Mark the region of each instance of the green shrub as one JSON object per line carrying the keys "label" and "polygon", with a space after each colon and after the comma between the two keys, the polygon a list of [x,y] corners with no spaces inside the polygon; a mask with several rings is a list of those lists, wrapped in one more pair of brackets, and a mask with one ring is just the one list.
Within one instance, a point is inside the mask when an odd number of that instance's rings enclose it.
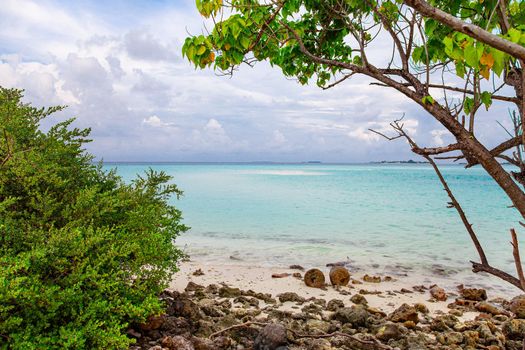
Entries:
{"label": "green shrub", "polygon": [[82,148],[90,131],[71,128],[71,120],[57,124],[47,132],[40,131],[40,121],[63,107],[37,109],[21,102],[23,91],[0,88],[0,349],[118,349],[128,347],[131,341],[124,333],[129,322],[141,322],[149,315],[161,312],[162,306],[157,297],[176,270],[181,253],[173,243],[177,235],[187,229],[181,222],[181,212],[168,204],[169,196],[182,194],[175,185],[169,184],[170,176],[150,170],[130,184],[126,184],[113,172],[104,172]]}

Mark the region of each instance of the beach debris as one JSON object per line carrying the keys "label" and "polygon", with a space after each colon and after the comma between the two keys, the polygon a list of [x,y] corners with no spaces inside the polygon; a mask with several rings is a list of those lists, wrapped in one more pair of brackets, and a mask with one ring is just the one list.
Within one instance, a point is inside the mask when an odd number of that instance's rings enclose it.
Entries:
{"label": "beach debris", "polygon": [[346,268],[342,266],[335,266],[331,268],[329,275],[330,281],[333,286],[347,286],[350,280],[350,274]]}
{"label": "beach debris", "polygon": [[363,280],[366,282],[376,283],[380,283],[381,281],[381,277],[377,276],[371,276],[367,274],[366,273],[363,277]]}
{"label": "beach debris", "polygon": [[305,284],[309,287],[318,288],[323,288],[325,285],[325,277],[322,271],[318,269],[314,268],[307,271],[304,276],[304,280]]}
{"label": "beach debris", "polygon": [[436,285],[435,285],[431,287],[430,291],[430,295],[435,299],[439,301],[446,301],[448,297],[444,289]]}
{"label": "beach debris", "polygon": [[302,279],[302,277],[301,273],[297,272],[296,272],[291,275],[294,277],[300,279]]}
{"label": "beach debris", "polygon": [[460,290],[460,293],[463,298],[467,300],[476,301],[482,301],[487,299],[487,294],[485,289],[469,288],[464,288]]}
{"label": "beach debris", "polygon": [[326,267],[330,267],[340,266],[344,267],[350,265],[351,262],[350,259],[345,260],[347,261],[341,261],[337,262],[329,263],[326,264]]}
{"label": "beach debris", "polygon": [[259,333],[254,343],[254,350],[275,350],[286,345],[288,341],[287,338],[287,330],[283,325],[275,323],[270,323],[263,328]]}
{"label": "beach debris", "polygon": [[291,274],[289,273],[275,273],[270,276],[273,278],[283,278],[291,276]]}
{"label": "beach debris", "polygon": [[303,271],[305,270],[303,266],[294,264],[295,265],[291,265],[290,264],[289,269],[293,269]]}
{"label": "beach debris", "polygon": [[202,276],[204,275],[204,271],[203,273],[202,269],[198,268],[197,270],[193,272],[193,276]]}
{"label": "beach debris", "polygon": [[237,256],[232,255],[228,257],[230,258],[228,259],[238,261],[242,261],[242,260],[241,258]]}

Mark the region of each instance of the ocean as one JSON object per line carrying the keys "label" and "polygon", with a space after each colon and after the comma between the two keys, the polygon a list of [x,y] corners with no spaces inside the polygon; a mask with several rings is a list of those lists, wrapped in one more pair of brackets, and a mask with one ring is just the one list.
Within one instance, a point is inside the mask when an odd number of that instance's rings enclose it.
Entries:
{"label": "ocean", "polygon": [[[469,260],[478,260],[475,250],[455,210],[446,208],[448,198],[431,167],[425,164],[196,164],[156,164],[108,163],[103,166],[107,169],[115,168],[126,182],[150,168],[168,173],[185,195],[179,200],[172,199],[173,203],[183,211],[184,221],[192,229],[177,239],[176,243],[195,260],[216,264],[243,264],[276,267],[298,264],[306,267],[323,266],[327,263],[348,260],[353,270],[396,276],[418,276],[422,283],[438,282],[450,285],[461,283],[508,291],[509,286],[494,278],[481,277],[470,272]],[[490,263],[509,272],[514,272],[509,229],[514,226],[523,238],[517,212],[509,207],[511,202],[482,168],[465,169],[459,165],[443,165],[441,170],[465,211],[486,251]]]}

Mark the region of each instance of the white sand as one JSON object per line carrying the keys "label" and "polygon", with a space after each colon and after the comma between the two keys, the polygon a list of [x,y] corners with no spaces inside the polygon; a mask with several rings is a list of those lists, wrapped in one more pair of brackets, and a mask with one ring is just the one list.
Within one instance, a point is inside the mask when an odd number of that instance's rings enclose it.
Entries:
{"label": "white sand", "polygon": [[[362,280],[363,274],[352,275],[353,279],[359,280],[363,284],[353,284],[340,289],[351,293],[351,295],[343,295],[331,286],[327,286],[326,290],[307,287],[302,280],[291,276],[283,278],[272,278],[273,273],[290,273],[299,272],[304,275],[303,271],[293,270],[286,268],[272,268],[236,265],[214,265],[196,262],[184,262],[180,267],[180,271],[175,276],[169,287],[174,290],[183,291],[189,281],[202,285],[225,283],[229,286],[247,290],[251,289],[257,292],[270,293],[274,297],[283,292],[294,292],[305,298],[315,297],[327,300],[336,299],[342,300],[347,306],[352,305],[350,298],[361,290],[382,292],[378,295],[368,294],[364,295],[368,302],[369,306],[376,308],[388,313],[404,303],[412,304],[423,303],[427,306],[432,314],[439,312],[448,312],[447,305],[453,302],[457,294],[455,290],[447,290],[449,297],[446,302],[429,302],[430,296],[429,291],[421,292],[413,291],[412,286],[422,284],[409,277],[376,283],[365,282]],[[474,318],[478,313],[467,313],[461,318],[466,319]],[[192,275],[197,269],[201,269],[204,275],[200,276]],[[328,281],[329,267],[323,270]],[[399,291],[404,288],[414,293],[403,293]]]}

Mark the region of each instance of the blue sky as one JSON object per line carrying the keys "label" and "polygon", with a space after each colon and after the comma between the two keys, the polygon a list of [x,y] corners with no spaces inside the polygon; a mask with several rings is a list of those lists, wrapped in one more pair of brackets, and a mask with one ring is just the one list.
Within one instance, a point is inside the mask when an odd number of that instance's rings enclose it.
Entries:
{"label": "blue sky", "polygon": [[[231,78],[217,76],[212,70],[196,71],[181,57],[180,48],[187,33],[200,34],[204,28],[202,19],[194,8],[194,1],[97,1],[3,0],[0,9],[0,86],[25,88],[27,101],[39,106],[62,104],[70,107],[56,119],[75,116],[80,127],[92,127],[93,142],[87,148],[99,158],[114,161],[291,161],[320,160],[328,162],[356,162],[417,158],[403,141],[388,142],[367,131],[370,127],[387,132],[389,122],[405,113],[406,127],[422,145],[441,145],[451,141],[449,135],[423,111],[395,91],[370,85],[367,79],[357,77],[331,90],[323,91],[313,86],[304,86],[283,77],[280,71],[263,62],[254,68],[243,67]],[[479,138],[493,145],[505,136],[504,131],[496,125],[495,119],[508,123],[506,105],[498,105],[478,119]],[[380,40],[369,55],[380,63],[390,49],[388,41]]]}

